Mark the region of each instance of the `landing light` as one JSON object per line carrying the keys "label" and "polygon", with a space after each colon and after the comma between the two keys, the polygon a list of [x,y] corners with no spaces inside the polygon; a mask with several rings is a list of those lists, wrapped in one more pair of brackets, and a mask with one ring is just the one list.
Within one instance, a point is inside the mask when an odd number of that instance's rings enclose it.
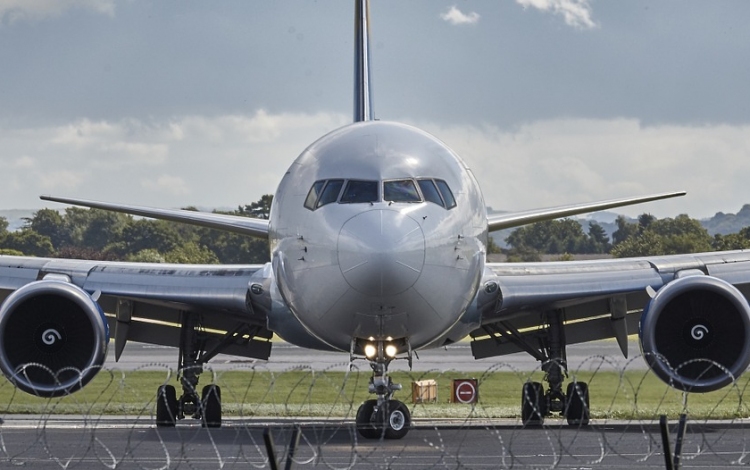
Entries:
{"label": "landing light", "polygon": [[377,353],[377,349],[375,345],[371,344],[366,344],[364,348],[365,356],[368,358],[373,358]]}
{"label": "landing light", "polygon": [[388,344],[385,348],[385,353],[387,356],[392,358],[396,356],[397,352],[397,347],[391,344]]}

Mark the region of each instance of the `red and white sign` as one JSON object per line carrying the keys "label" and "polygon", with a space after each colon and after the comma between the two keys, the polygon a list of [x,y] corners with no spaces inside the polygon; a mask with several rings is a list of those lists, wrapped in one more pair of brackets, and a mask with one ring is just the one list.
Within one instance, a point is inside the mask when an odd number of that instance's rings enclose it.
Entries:
{"label": "red and white sign", "polygon": [[453,392],[452,396],[454,404],[455,403],[471,404],[476,402],[478,398],[478,385],[476,379],[453,379]]}

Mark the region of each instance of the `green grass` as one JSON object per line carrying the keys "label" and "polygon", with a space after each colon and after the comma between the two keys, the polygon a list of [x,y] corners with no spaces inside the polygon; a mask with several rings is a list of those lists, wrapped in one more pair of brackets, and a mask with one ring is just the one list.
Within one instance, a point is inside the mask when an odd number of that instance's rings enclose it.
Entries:
{"label": "green grass", "polygon": [[[277,373],[247,369],[216,373],[215,382],[221,386],[224,412],[228,416],[321,417],[353,417],[360,403],[371,397],[366,391],[370,373],[366,371],[354,372],[293,370]],[[648,371],[604,372],[578,372],[575,379],[589,383],[592,417],[611,419],[653,419],[663,413],[673,418],[686,411],[692,419],[730,419],[750,416],[750,412],[743,399],[749,379],[745,378],[722,390],[706,394],[684,394],[669,387]],[[394,382],[403,384],[404,390],[396,393],[396,398],[408,403],[415,418],[518,418],[522,384],[528,380],[542,381],[541,373],[525,373],[491,369],[485,372],[469,373],[452,372],[440,373],[417,373],[397,372],[392,375]],[[166,383],[177,385],[175,378],[158,371],[130,371],[104,370],[83,390],[62,398],[46,399],[22,393],[5,380],[0,383],[0,413],[112,415],[120,414],[149,415],[153,414],[155,392],[159,385]],[[474,406],[449,403],[452,379],[470,377],[479,379],[479,402]],[[433,379],[438,383],[438,403],[411,405],[411,381]],[[201,378],[202,385],[211,382],[211,375],[207,371]]]}

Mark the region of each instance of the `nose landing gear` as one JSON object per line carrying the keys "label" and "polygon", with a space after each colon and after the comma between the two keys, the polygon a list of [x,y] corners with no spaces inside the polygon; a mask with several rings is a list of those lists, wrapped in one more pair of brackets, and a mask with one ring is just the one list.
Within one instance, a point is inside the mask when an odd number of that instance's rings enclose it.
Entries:
{"label": "nose landing gear", "polygon": [[369,383],[369,392],[376,395],[378,399],[371,399],[364,402],[359,408],[356,415],[356,426],[360,435],[367,439],[400,439],[406,436],[411,425],[411,415],[407,406],[400,401],[392,399],[393,394],[402,388],[401,384],[394,383],[388,374],[387,369],[395,354],[391,356],[385,354],[385,349],[382,342],[378,342],[372,354],[367,354],[373,373]]}

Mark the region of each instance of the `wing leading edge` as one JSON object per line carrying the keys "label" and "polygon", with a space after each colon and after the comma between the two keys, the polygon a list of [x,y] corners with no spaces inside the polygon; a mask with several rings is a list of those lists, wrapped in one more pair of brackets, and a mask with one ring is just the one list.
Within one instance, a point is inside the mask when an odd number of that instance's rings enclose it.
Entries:
{"label": "wing leading edge", "polygon": [[105,210],[158,219],[178,222],[242,234],[258,238],[268,239],[269,224],[268,220],[194,211],[174,209],[165,209],[131,205],[126,205],[80,199],[63,198],[48,196],[41,196],[40,199],[44,200]]}
{"label": "wing leading edge", "polygon": [[552,207],[519,212],[505,213],[488,217],[488,222],[489,230],[493,231],[523,226],[528,224],[586,213],[596,211],[637,204],[675,197],[683,196],[687,193],[683,191],[662,193],[647,196],[615,199],[596,202]]}

